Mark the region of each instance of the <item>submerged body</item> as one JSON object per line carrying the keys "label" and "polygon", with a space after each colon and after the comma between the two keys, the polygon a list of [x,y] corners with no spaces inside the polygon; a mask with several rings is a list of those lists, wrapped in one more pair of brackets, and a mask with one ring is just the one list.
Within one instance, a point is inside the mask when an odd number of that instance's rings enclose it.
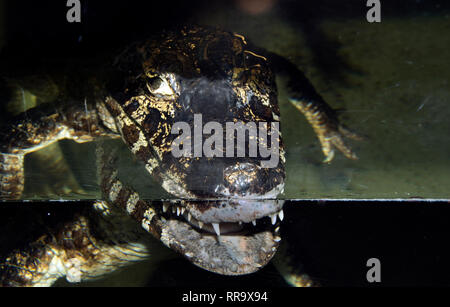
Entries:
{"label": "submerged body", "polygon": [[[85,217],[79,217],[63,231],[75,227],[79,233],[76,247],[70,247],[80,251],[82,256],[76,257],[77,269],[71,272],[73,258],[67,256],[67,246],[55,236],[39,248],[38,253],[27,258],[24,251],[17,251],[8,257],[2,267],[2,280],[4,284],[40,285],[50,284],[59,276],[78,276],[82,279],[103,274],[113,265],[120,266],[145,255],[148,251],[140,245],[138,255],[127,257],[110,256],[118,250],[108,245],[108,234],[119,239],[125,250],[145,236],[132,226],[122,227],[131,223],[130,216],[143,229],[202,268],[221,274],[236,275],[251,273],[266,265],[275,254],[280,241],[278,219],[283,220],[282,201],[276,197],[283,192],[285,177],[285,162],[283,142],[279,125],[273,126],[269,135],[277,138],[276,163],[267,167],[263,166],[268,156],[239,154],[239,134],[229,134],[216,139],[214,156],[174,155],[172,145],[177,136],[172,129],[181,121],[194,131],[199,128],[194,119],[201,113],[203,122],[213,122],[225,127],[227,123],[279,123],[280,117],[275,80],[276,72],[287,77],[291,102],[306,116],[319,138],[327,162],[332,160],[335,147],[350,158],[357,158],[343,142],[343,136],[356,137],[340,125],[333,110],[327,105],[300,71],[284,58],[251,45],[243,36],[218,29],[190,25],[174,31],[168,31],[150,39],[131,45],[116,58],[108,78],[96,79],[88,103],[60,101],[54,106],[36,108],[16,117],[4,126],[0,138],[0,160],[1,198],[20,199],[24,184],[23,156],[65,138],[80,142],[93,141],[103,137],[122,139],[142,165],[171,195],[180,200],[173,203],[156,204],[145,201],[130,187],[123,184],[115,166],[114,150],[106,150],[100,145],[98,149],[98,173],[104,199],[96,204],[103,222],[95,221],[96,225],[108,225],[98,238],[85,222],[80,226]],[[234,155],[230,156],[218,144],[223,137],[223,143],[232,140]],[[268,139],[257,135],[255,142],[268,148]],[[256,220],[268,217],[255,228]],[[104,263],[110,264],[107,270]]]}

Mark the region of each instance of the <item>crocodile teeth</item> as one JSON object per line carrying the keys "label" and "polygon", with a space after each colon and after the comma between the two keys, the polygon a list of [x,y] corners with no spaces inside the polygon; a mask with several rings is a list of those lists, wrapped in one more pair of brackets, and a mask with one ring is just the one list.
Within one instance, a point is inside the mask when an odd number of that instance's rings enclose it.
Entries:
{"label": "crocodile teeth", "polygon": [[212,225],[217,235],[220,236],[220,227],[218,223],[212,223]]}
{"label": "crocodile teeth", "polygon": [[272,225],[275,225],[277,218],[277,214],[273,214],[272,216],[271,214],[271,219]]}
{"label": "crocodile teeth", "polygon": [[284,214],[283,210],[280,210],[278,214],[278,216],[281,222],[284,218]]}
{"label": "crocodile teeth", "polygon": [[187,218],[190,223],[192,217],[190,213],[188,211]]}
{"label": "crocodile teeth", "polygon": [[253,220],[252,222],[253,226],[256,226],[256,220]]}
{"label": "crocodile teeth", "polygon": [[281,241],[281,237],[277,236],[276,237],[275,236],[273,240],[276,242],[280,242]]}
{"label": "crocodile teeth", "polygon": [[170,205],[166,203],[164,203],[163,206],[163,212],[166,212],[168,209]]}
{"label": "crocodile teeth", "polygon": [[181,209],[181,213],[182,215],[185,211],[185,208],[183,206]]}
{"label": "crocodile teeth", "polygon": [[180,214],[180,208],[178,207],[176,208],[177,216],[181,215]]}
{"label": "crocodile teeth", "polygon": [[203,222],[199,221],[198,220],[198,225],[200,229],[202,229],[204,224]]}

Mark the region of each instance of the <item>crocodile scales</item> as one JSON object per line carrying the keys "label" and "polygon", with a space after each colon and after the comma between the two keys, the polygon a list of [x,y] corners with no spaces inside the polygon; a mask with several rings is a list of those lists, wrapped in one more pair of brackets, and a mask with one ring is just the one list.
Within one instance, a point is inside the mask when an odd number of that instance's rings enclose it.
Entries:
{"label": "crocodile scales", "polygon": [[[176,203],[154,203],[143,200],[133,188],[122,183],[115,167],[114,150],[108,151],[98,145],[98,172],[103,199],[93,205],[99,214],[78,215],[69,223],[31,244],[27,249],[15,251],[6,257],[0,267],[2,285],[50,285],[63,275],[70,281],[78,281],[99,276],[133,261],[147,257],[149,252],[145,237],[148,232],[196,265],[213,272],[229,275],[238,275],[252,273],[267,264],[275,254],[280,243],[278,218],[283,219],[283,201],[275,199],[283,191],[285,178],[284,146],[280,134],[279,163],[273,168],[260,168],[261,158],[238,157],[234,158],[183,157],[173,158],[170,146],[174,139],[171,129],[177,121],[192,121],[194,114],[201,113],[207,121],[280,122],[275,74],[286,77],[290,103],[303,113],[317,135],[327,163],[333,159],[335,148],[352,160],[357,157],[343,141],[344,137],[359,138],[339,123],[335,111],[329,107],[300,70],[283,57],[252,45],[244,36],[215,28],[199,26],[185,26],[128,46],[107,68],[109,79],[95,78],[86,81],[91,92],[89,101],[57,101],[53,104],[39,106],[13,118],[2,126],[0,136],[0,196],[4,199],[20,199],[24,188],[24,156],[63,139],[70,139],[79,143],[95,141],[105,138],[121,138],[150,174],[172,195],[183,200]],[[285,261],[277,261],[286,279],[294,285],[308,285],[312,282]],[[253,228],[252,223],[269,216],[272,224]]]}

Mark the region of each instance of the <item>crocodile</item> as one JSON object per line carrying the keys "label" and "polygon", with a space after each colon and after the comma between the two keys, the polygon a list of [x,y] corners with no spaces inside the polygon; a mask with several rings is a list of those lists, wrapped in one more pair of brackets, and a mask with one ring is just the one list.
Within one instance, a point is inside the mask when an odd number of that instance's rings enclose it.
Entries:
{"label": "crocodile", "polygon": [[[276,198],[283,193],[285,181],[285,150],[279,126],[271,127],[270,138],[277,138],[277,164],[262,168],[263,156],[246,155],[222,156],[218,145],[215,156],[174,155],[172,145],[177,136],[172,130],[177,123],[184,122],[195,130],[194,118],[200,113],[204,122],[214,122],[224,126],[228,123],[280,123],[276,78],[277,74],[285,79],[290,102],[305,116],[319,139],[326,163],[333,159],[336,149],[348,158],[357,159],[356,155],[344,141],[345,137],[359,140],[358,136],[339,122],[335,110],[331,108],[299,69],[286,58],[254,45],[242,35],[212,27],[188,25],[168,30],[128,46],[101,69],[103,73],[85,79],[86,99],[57,98],[53,103],[43,104],[11,118],[0,127],[0,199],[20,199],[24,190],[24,156],[64,139],[69,139],[79,143],[97,141],[98,176],[103,198],[93,204],[94,211],[75,215],[73,220],[46,234],[26,248],[9,253],[0,263],[1,285],[26,286],[50,286],[61,276],[70,281],[80,281],[101,276],[120,267],[149,256],[148,233],[201,268],[224,275],[240,275],[252,273],[265,266],[276,255],[281,239],[279,233],[284,201]],[[104,139],[121,139],[144,169],[176,200],[153,202],[143,199],[133,187],[124,183],[116,166],[117,154],[114,148],[105,147]],[[287,280],[294,285],[312,285],[309,277],[282,261],[277,261]],[[223,141],[233,140],[235,152],[239,151],[237,135],[223,135]],[[256,136],[258,146],[269,140]]]}

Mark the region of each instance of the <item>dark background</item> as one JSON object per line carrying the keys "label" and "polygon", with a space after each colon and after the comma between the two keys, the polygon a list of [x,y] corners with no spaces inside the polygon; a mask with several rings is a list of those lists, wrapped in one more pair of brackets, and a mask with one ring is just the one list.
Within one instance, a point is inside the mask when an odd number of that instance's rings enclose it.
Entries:
{"label": "dark background", "polygon": [[[46,0],[34,1],[23,1],[5,0],[6,12],[6,25],[8,46],[16,52],[27,50],[29,56],[33,56],[41,50],[62,56],[79,55],[102,50],[109,50],[113,46],[118,46],[172,26],[180,25],[191,20],[192,15],[201,8],[217,9],[219,3],[227,2],[231,6],[236,6],[234,0],[152,1],[145,1],[129,0],[125,1],[81,0],[82,16],[82,23],[68,23],[66,19],[67,8],[65,0],[57,1]],[[344,1],[324,0],[309,1],[287,0],[278,0],[272,9],[282,12],[288,22],[298,27],[300,31],[304,31],[308,34],[318,34],[313,25],[323,19],[337,17],[341,18],[364,17],[367,11],[366,0],[348,0]],[[450,2],[440,0],[383,0],[382,5],[382,18],[396,17],[405,18],[416,16],[439,14],[450,10]],[[309,35],[310,44],[320,44],[321,36]]]}
{"label": "dark background", "polygon": [[[285,218],[281,225],[282,239],[288,241],[309,275],[323,286],[386,286],[390,287],[409,286],[449,286],[450,252],[448,247],[450,207],[448,203],[430,203],[410,202],[401,204],[394,202],[355,202],[350,204],[343,202],[298,202],[290,201],[284,206]],[[70,219],[74,213],[90,203],[54,203],[20,203],[2,204],[0,211],[0,255],[21,247],[27,242],[37,239],[44,231]],[[162,263],[153,275],[148,277],[147,286],[219,287],[256,287],[287,286],[272,264],[253,274],[239,277],[222,276],[202,270],[180,257]],[[381,263],[381,284],[371,284],[366,281],[366,261],[371,258],[378,258]]]}

